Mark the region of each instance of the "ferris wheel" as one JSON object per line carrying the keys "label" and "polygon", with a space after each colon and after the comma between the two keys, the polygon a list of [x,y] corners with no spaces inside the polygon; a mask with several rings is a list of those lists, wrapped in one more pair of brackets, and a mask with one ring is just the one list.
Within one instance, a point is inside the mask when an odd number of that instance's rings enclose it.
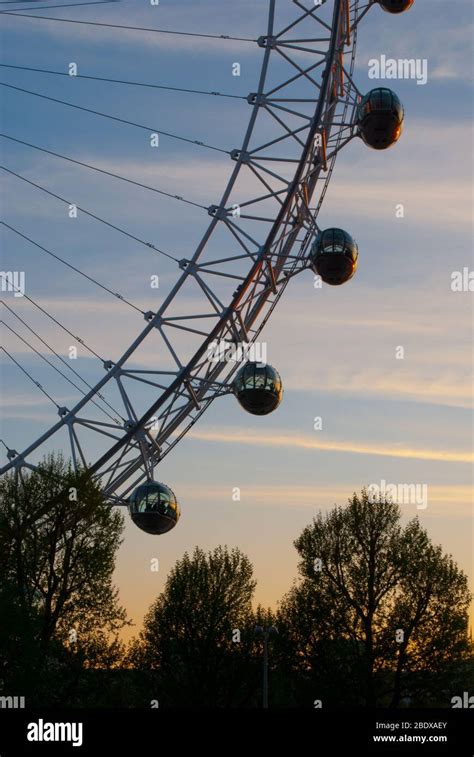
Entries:
{"label": "ferris wheel", "polygon": [[[54,370],[59,370],[54,357],[62,361],[61,372],[78,389],[81,398],[71,407],[60,406],[11,353],[2,347],[4,355],[56,405],[57,421],[19,453],[3,440],[7,459],[0,472],[34,470],[48,449],[67,449],[74,466],[99,482],[105,499],[112,505],[126,505],[135,524],[148,533],[161,534],[175,527],[181,512],[173,490],[158,481],[154,470],[214,401],[232,394],[247,413],[264,416],[277,408],[283,396],[282,380],[274,367],[247,357],[292,277],[309,269],[327,285],[342,285],[354,276],[358,262],[358,246],[344,228],[319,228],[318,217],[339,152],[356,137],[375,150],[387,149],[400,138],[405,112],[396,94],[383,86],[362,94],[353,81],[358,27],[374,5],[390,14],[401,14],[414,4],[411,0],[269,0],[267,26],[254,38],[195,34],[251,44],[261,49],[261,71],[256,89],[245,97],[250,115],[241,144],[224,149],[185,136],[169,135],[198,147],[218,150],[229,165],[229,178],[220,198],[208,206],[190,201],[182,196],[151,188],[181,203],[197,206],[209,219],[198,246],[185,257],[175,256],[131,234],[127,236],[167,257],[173,263],[177,279],[156,311],[139,308],[59,255],[21,234],[27,241],[139,311],[142,323],[129,347],[116,360],[100,355],[79,337],[74,338],[98,360],[103,376],[93,385],[87,383],[75,369],[73,381],[66,372],[71,366],[20,316],[20,320],[52,353]],[[26,297],[32,309],[38,308],[71,336],[75,333],[31,297]],[[55,100],[65,105],[118,121],[125,120],[72,103]],[[62,197],[2,166],[8,173],[65,202]],[[140,368],[143,351],[154,356],[154,368]],[[127,232],[81,207],[80,211],[120,232]],[[6,135],[2,136],[35,150],[42,147]],[[120,24],[77,21],[72,22],[120,28]],[[5,219],[1,222],[9,233],[19,233]],[[227,357],[239,348],[244,361]],[[2,299],[8,314],[16,316],[13,306]],[[148,30],[193,36],[193,32]],[[57,159],[76,160],[45,149]],[[283,5],[286,15],[281,23],[279,12]],[[46,361],[44,351],[33,350]]]}

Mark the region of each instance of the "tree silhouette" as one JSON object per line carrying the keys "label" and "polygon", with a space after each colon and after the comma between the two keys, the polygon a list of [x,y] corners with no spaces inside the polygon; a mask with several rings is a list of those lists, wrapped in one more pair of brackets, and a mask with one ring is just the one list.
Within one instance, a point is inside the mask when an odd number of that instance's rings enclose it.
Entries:
{"label": "tree silhouette", "polygon": [[35,679],[46,678],[56,671],[81,669],[87,656],[91,665],[94,661],[91,649],[96,648],[95,662],[97,662],[98,638],[106,657],[103,634],[117,633],[126,623],[125,612],[118,602],[117,592],[112,582],[115,558],[123,528],[123,517],[104,502],[97,485],[74,472],[61,456],[50,456],[34,471],[18,476],[14,474],[5,476],[0,482],[0,563],[2,587],[0,601],[10,608],[9,632],[2,637],[4,670],[4,685],[10,681],[18,663],[10,648],[16,637],[34,651],[35,664],[32,669]]}
{"label": "tree silhouette", "polygon": [[302,578],[283,600],[277,623],[293,642],[287,657],[306,679],[321,683],[321,662],[335,681],[345,668],[349,691],[339,693],[339,703],[390,704],[397,707],[403,698],[409,702],[420,696],[424,705],[439,692],[439,677],[460,664],[468,655],[467,614],[470,598],[466,576],[440,547],[432,545],[426,532],[415,517],[404,529],[400,524],[401,512],[397,504],[381,499],[373,502],[364,489],[358,497],[355,493],[346,508],[337,507],[325,516],[319,514],[294,543],[300,557],[299,570]]}
{"label": "tree silhouette", "polygon": [[232,706],[255,702],[259,684],[259,671],[256,652],[258,647],[254,634],[256,617],[252,611],[251,602],[255,587],[252,564],[240,550],[220,546],[207,554],[197,546],[191,556],[187,552],[175,565],[169,575],[163,592],[152,605],[144,621],[144,629],[132,646],[131,660],[135,667],[156,671],[154,696],[163,706],[182,705],[195,707],[206,706]]}
{"label": "tree silhouette", "polygon": [[298,578],[275,612],[251,605],[256,584],[250,560],[238,549],[220,546],[207,553],[198,547],[178,560],[167,578],[165,588],[149,608],[141,635],[130,644],[127,658],[117,634],[127,621],[111,579],[123,527],[122,516],[105,504],[97,486],[59,457],[45,459],[40,471],[6,476],[0,483],[0,689],[3,695],[27,695],[28,703],[98,706],[146,706],[157,699],[160,707],[259,707],[262,700],[262,634],[256,635],[254,626],[277,626],[279,635],[272,635],[269,658],[270,706],[450,706],[452,698],[472,689],[474,652],[468,638],[467,613],[470,600],[466,576],[440,546],[433,545],[416,517],[403,527],[399,506],[387,500],[372,501],[365,490],[325,515],[319,514],[294,543],[300,557]]}

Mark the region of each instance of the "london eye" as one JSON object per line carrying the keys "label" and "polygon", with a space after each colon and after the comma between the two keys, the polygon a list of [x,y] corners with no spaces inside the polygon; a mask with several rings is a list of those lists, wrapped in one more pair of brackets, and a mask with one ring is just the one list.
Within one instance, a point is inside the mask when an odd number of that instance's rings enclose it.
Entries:
{"label": "london eye", "polygon": [[[80,318],[64,321],[33,295],[24,295],[28,310],[16,311],[16,300],[3,298],[4,329],[73,385],[79,396],[69,407],[60,404],[10,350],[2,346],[3,359],[18,372],[18,380],[35,384],[52,406],[51,425],[36,439],[27,439],[18,451],[3,439],[4,461],[0,473],[33,471],[50,448],[66,450],[74,465],[99,482],[104,497],[112,505],[127,506],[134,524],[149,534],[165,533],[175,526],[180,516],[178,481],[171,488],[160,481],[159,465],[212,403],[237,402],[260,423],[283,402],[284,379],[273,366],[254,360],[215,359],[220,345],[251,347],[256,342],[283,293],[296,275],[316,274],[328,287],[347,285],[364,263],[364,244],[345,229],[343,207],[336,227],[319,226],[319,216],[339,152],[361,138],[369,149],[384,150],[393,146],[403,133],[404,110],[395,92],[383,86],[362,93],[354,80],[358,29],[369,11],[380,12],[380,24],[409,9],[414,0],[269,0],[266,28],[249,30],[248,36],[214,35],[220,42],[255,46],[262,60],[254,91],[242,96],[202,90],[203,98],[238,98],[246,116],[240,143],[218,146],[193,138],[192,123],[180,123],[176,132],[161,131],[136,122],[132,117],[118,116],[6,82],[0,84],[22,96],[89,113],[91,117],[126,123],[148,131],[157,140],[181,140],[188,148],[214,151],[227,167],[228,180],[220,195],[198,202],[165,187],[140,185],[181,205],[184,219],[189,206],[203,215],[203,230],[196,246],[179,253],[160,247],[160,221],[156,223],[156,243],[142,239],[82,206],[75,211],[109,227],[110,234],[124,233],[166,263],[167,280],[174,276],[158,307],[141,308],[94,276],[64,249],[52,249],[14,227],[5,216],[1,222],[5,235],[18,237],[71,271],[133,311],[133,338],[121,355],[103,355],[80,336]],[[95,361],[99,378],[93,383],[87,381],[40,336],[35,317],[39,312],[74,339]],[[1,134],[5,153],[12,143],[34,153],[41,150],[51,161],[80,161],[18,135]],[[11,178],[72,207],[70,201],[7,165],[1,167]],[[101,25],[119,33],[120,25],[114,23],[112,2],[105,22],[89,22],[82,16],[72,23],[87,24],[91,34]],[[7,18],[35,13],[42,7],[30,3],[20,9],[0,11]],[[183,26],[180,30],[151,30],[163,35],[186,34],[206,37]],[[80,72],[43,71],[43,75],[82,76]],[[68,23],[68,19],[38,17],[38,23]],[[12,319],[20,320],[30,337],[19,335]],[[143,367],[144,353],[153,356],[153,367]],[[87,170],[107,171],[82,162]],[[206,180],[201,176],[202,196],[206,194]],[[32,337],[42,342],[42,348],[32,346]]]}

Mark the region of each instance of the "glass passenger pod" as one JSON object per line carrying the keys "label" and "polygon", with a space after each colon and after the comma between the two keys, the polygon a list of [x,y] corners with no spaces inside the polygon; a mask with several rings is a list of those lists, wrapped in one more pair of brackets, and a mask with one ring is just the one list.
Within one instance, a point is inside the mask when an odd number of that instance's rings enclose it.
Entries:
{"label": "glass passenger pod", "polygon": [[399,14],[404,12],[411,8],[415,0],[378,0],[379,3],[382,9],[387,12],[393,14]]}
{"label": "glass passenger pod", "polygon": [[149,534],[163,534],[171,530],[178,522],[180,515],[180,509],[176,497],[170,488],[161,483],[150,481],[142,485],[138,486],[129,498],[129,510],[132,520],[137,527]]}
{"label": "glass passenger pod", "polygon": [[358,107],[357,114],[357,122],[360,136],[366,144],[374,149],[380,150],[388,148],[397,142],[402,132],[404,119],[404,109],[397,95],[391,89],[380,87],[372,90],[363,97]]}
{"label": "glass passenger pod", "polygon": [[319,233],[312,247],[311,254],[311,266],[314,272],[319,275],[324,282],[330,285],[341,285],[353,277],[357,269],[358,253],[357,244],[348,232],[338,228],[329,228]]}
{"label": "glass passenger pod", "polygon": [[271,366],[253,362],[248,362],[240,368],[233,382],[234,393],[241,406],[248,412],[255,415],[266,415],[274,411],[279,405],[282,399],[283,393],[282,381],[277,371]]}

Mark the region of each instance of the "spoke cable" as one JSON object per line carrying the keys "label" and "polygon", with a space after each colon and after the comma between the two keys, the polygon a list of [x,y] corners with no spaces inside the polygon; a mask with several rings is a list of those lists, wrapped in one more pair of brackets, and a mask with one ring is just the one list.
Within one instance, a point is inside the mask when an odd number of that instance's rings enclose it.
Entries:
{"label": "spoke cable", "polygon": [[[67,361],[49,344],[19,315],[4,300],[0,300],[0,304],[3,304],[12,315],[16,318],[40,341],[49,349],[51,353],[86,385],[89,390],[93,390],[95,388],[90,384],[81,376],[79,372],[74,369],[71,364]],[[106,399],[99,391],[96,396],[123,421],[124,419],[119,411],[116,410]],[[99,408],[117,423],[118,421],[107,413],[103,408]],[[78,389],[85,394],[82,389]]]}
{"label": "spoke cable", "polygon": [[103,174],[162,195],[208,211],[208,207],[204,205],[186,199],[179,195],[175,195],[114,173],[72,158],[22,140],[13,137],[4,133],[0,133],[0,136],[16,143],[21,144],[62,159]]}
{"label": "spoke cable", "polygon": [[128,30],[144,32],[157,33],[197,38],[215,39],[257,43],[258,39],[245,37],[236,37],[228,35],[219,35],[160,29],[145,27],[139,27],[101,22],[96,22],[61,18],[57,17],[37,16],[25,13],[21,10],[15,11],[1,11],[2,15],[9,15],[18,18],[30,18],[38,20],[43,20],[67,23],[79,24],[98,27],[104,27]]}
{"label": "spoke cable", "polygon": [[95,279],[74,266],[70,263],[46,248],[21,232],[4,221],[0,221],[1,224],[39,249],[53,258],[64,264],[64,265],[82,276],[97,286],[131,307],[135,310],[145,316],[145,311],[135,305],[129,301],[122,295],[112,290],[105,285],[99,282]]}
{"label": "spoke cable", "polygon": [[160,254],[180,264],[180,260],[176,257],[158,248],[151,243],[139,238],[119,227],[89,211],[73,203],[40,185],[32,181],[10,169],[5,166],[0,165],[0,169],[1,169],[36,188],[70,206],[74,204],[77,209],[83,213],[106,225]]}
{"label": "spoke cable", "polygon": [[[24,292],[22,296],[34,305],[39,310],[49,318],[59,327],[67,333],[80,344],[84,346],[86,350],[93,354],[102,364],[106,363],[104,359],[90,347],[87,344],[83,339],[73,333],[58,320],[34,300]],[[5,273],[0,272],[0,278],[3,278],[7,284],[8,282]],[[18,292],[21,290],[13,285],[10,285]]]}
{"label": "spoke cable", "polygon": [[42,392],[56,407],[60,411],[60,406],[48,393],[39,382],[35,380],[27,370],[11,355],[4,346],[0,346],[0,349],[4,351],[8,356],[17,366]]}
{"label": "spoke cable", "polygon": [[[84,396],[86,396],[86,392],[73,381],[51,361],[44,355],[40,352],[23,337],[14,330],[9,324],[2,320],[0,320],[0,324],[2,324],[8,329],[31,350],[58,373],[70,384]],[[102,408],[95,400],[91,400],[91,403],[104,413],[111,420],[120,425],[119,421]]]}
{"label": "spoke cable", "polygon": [[[90,1],[61,4],[49,5],[43,6],[39,5],[33,9],[38,10],[57,8],[61,8],[81,6],[100,5],[104,4],[117,3],[121,2],[123,0],[88,0]],[[9,11],[0,11],[0,14],[16,15],[16,12],[22,13],[23,11],[30,10],[31,6],[36,6],[40,0],[34,0],[29,3],[29,7],[13,9]],[[25,0],[12,0],[12,2],[16,2],[16,4],[20,4],[21,2],[25,2]]]}
{"label": "spoke cable", "polygon": [[247,101],[247,96],[242,95],[238,95],[216,91],[194,89],[164,85],[124,80],[91,75],[77,74],[73,76],[68,73],[61,71],[56,71],[34,67],[23,66],[3,63],[0,63],[0,67],[12,69],[23,70],[37,73],[41,73],[66,77],[70,79],[82,79],[142,87],[186,93],[197,94],[235,99]]}
{"label": "spoke cable", "polygon": [[6,87],[13,90],[38,97],[53,102],[96,115],[150,132],[155,133],[190,144],[230,155],[230,151],[217,147],[208,144],[198,140],[193,140],[185,137],[144,125],[119,117],[104,113],[88,107],[77,105],[61,99],[52,97],[3,82],[0,82],[0,86]]}

